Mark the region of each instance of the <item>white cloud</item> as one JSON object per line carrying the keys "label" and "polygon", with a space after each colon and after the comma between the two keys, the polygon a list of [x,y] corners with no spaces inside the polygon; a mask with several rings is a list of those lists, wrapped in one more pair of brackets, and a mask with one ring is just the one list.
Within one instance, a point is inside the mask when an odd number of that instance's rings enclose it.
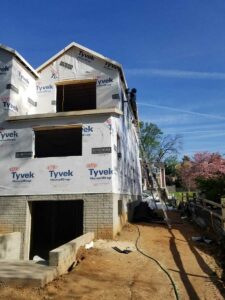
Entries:
{"label": "white cloud", "polygon": [[225,80],[225,73],[217,72],[205,72],[191,71],[177,70],[161,69],[141,68],[129,68],[131,69],[126,69],[126,74],[133,76],[141,76],[162,77],[173,78],[194,79],[208,79]]}
{"label": "white cloud", "polygon": [[177,126],[178,124],[174,124],[177,125],[175,126],[167,127],[167,130],[172,132],[177,131],[189,132],[204,131],[214,131],[216,132],[221,131],[225,132],[225,124],[220,122],[215,124],[209,123],[207,121],[207,124],[205,123],[194,124],[186,126],[182,125],[183,126]]}
{"label": "white cloud", "polygon": [[172,78],[191,79],[206,79],[221,80],[225,80],[225,73],[217,72],[207,72],[191,71],[168,69],[164,69],[144,68],[130,68],[125,70],[126,74],[129,75],[133,76],[137,76],[141,75],[141,76],[162,77]]}
{"label": "white cloud", "polygon": [[208,139],[222,136],[225,136],[225,132],[209,132],[205,131],[207,132],[198,132],[198,135],[194,135],[194,133],[190,134],[192,135],[187,134],[185,137],[187,139],[196,140],[201,139],[205,139],[210,140]]}
{"label": "white cloud", "polygon": [[188,110],[166,106],[161,105],[151,104],[143,102],[138,102],[138,105],[143,106],[157,108],[167,110],[174,111],[186,114],[190,114],[191,115],[203,117],[213,119],[221,120],[225,120],[225,116],[218,115],[214,115],[205,113],[201,113]]}
{"label": "white cloud", "polygon": [[190,121],[190,116],[188,119],[188,116],[175,114],[168,114],[166,115],[162,114],[158,113],[160,114],[154,112],[153,114],[143,115],[141,119],[142,121],[147,122],[155,123],[159,125],[160,127],[163,126],[169,126],[178,124],[181,125],[185,125],[189,123]]}

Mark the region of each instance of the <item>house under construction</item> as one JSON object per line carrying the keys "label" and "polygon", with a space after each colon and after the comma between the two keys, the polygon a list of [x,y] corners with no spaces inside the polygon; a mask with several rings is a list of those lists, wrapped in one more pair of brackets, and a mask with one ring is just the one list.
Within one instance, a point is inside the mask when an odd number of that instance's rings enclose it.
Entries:
{"label": "house under construction", "polygon": [[98,238],[112,238],[121,228],[141,198],[141,173],[139,157],[139,144],[137,130],[138,117],[135,99],[135,89],[129,91],[121,65],[116,62],[73,42],[35,70],[13,49],[0,45],[0,159],[1,163],[0,174],[0,231],[4,233],[18,231],[22,233],[21,258],[27,259],[36,255],[46,258],[48,251],[86,232],[93,231]]}

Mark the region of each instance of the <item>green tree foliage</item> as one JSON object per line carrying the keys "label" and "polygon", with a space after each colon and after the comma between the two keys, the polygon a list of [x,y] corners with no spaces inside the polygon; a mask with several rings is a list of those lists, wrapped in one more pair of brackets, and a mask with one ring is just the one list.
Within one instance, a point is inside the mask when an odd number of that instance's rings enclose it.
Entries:
{"label": "green tree foliage", "polygon": [[167,185],[176,185],[176,187],[181,187],[181,183],[178,176],[177,175],[177,167],[179,164],[179,163],[178,159],[176,155],[169,156],[171,157],[166,158],[164,162],[165,166],[166,181]]}
{"label": "green tree foliage", "polygon": [[141,149],[141,153],[142,157],[148,156],[147,157],[150,162],[163,162],[167,159],[171,158],[177,155],[181,147],[181,137],[178,135],[165,135],[162,131],[156,124],[145,122],[140,122],[139,125],[140,133]]}
{"label": "green tree foliage", "polygon": [[176,155],[171,155],[170,157],[166,158],[164,162],[165,164],[165,171],[166,175],[170,175],[175,177],[177,174],[177,166],[179,163],[178,159]]}
{"label": "green tree foliage", "polygon": [[141,150],[141,154],[143,158],[145,154],[150,161],[155,161],[156,153],[160,146],[160,141],[162,137],[163,133],[158,127],[156,124],[140,122],[139,125],[140,132]]}

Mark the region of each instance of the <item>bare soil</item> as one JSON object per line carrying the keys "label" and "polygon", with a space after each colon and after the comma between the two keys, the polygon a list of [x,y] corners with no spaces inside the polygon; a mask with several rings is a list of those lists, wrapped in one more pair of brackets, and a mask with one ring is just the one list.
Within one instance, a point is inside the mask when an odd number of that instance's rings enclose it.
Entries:
{"label": "bare soil", "polygon": [[[173,288],[168,278],[154,261],[144,256],[135,250],[135,243],[138,236],[138,231],[136,225],[128,224],[114,241],[99,241],[95,243],[95,248],[88,250],[81,250],[79,254],[79,263],[71,272],[48,284],[46,287],[38,289],[26,288],[12,288],[5,286],[0,286],[0,299],[18,300],[23,299],[33,300],[68,299],[76,299],[89,300],[93,299],[122,300],[130,299],[135,300],[149,299],[153,300],[168,299],[175,299]],[[186,222],[180,220],[179,216],[173,213],[172,217],[173,223],[171,231],[165,225],[139,224],[140,234],[138,245],[141,250],[148,255],[158,260],[168,271],[172,277],[177,287],[180,299],[203,300],[220,300],[225,299],[225,295],[224,282],[220,279],[223,275],[223,272],[217,261],[218,248],[214,245],[208,245],[201,243],[193,242],[190,237],[200,235],[199,230]],[[121,249],[129,249],[133,251],[128,254],[119,253],[111,247],[116,246]]]}

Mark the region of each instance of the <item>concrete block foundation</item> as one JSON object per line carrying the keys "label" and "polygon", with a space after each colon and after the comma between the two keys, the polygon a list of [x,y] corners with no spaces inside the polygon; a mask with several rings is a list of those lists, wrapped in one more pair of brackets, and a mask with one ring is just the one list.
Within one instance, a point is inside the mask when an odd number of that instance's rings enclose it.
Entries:
{"label": "concrete block foundation", "polygon": [[21,233],[19,232],[11,232],[13,233],[0,234],[0,260],[16,259],[20,259],[20,255],[21,237]]}
{"label": "concrete block foundation", "polygon": [[36,201],[70,201],[83,200],[83,234],[90,232],[94,232],[95,238],[111,239],[118,233],[128,220],[131,220],[134,208],[141,200],[140,196],[134,196],[122,194],[62,194],[58,195],[18,196],[0,196],[0,233],[6,233],[14,231],[19,231],[21,234],[21,259],[29,259],[31,236],[32,212],[32,203]]}
{"label": "concrete block foundation", "polygon": [[57,248],[50,251],[49,256],[49,265],[52,266],[56,266],[59,275],[67,273],[68,269],[74,264],[76,263],[76,259],[77,253],[80,247],[84,247],[86,243],[87,244],[94,240],[94,233],[89,232]]}

